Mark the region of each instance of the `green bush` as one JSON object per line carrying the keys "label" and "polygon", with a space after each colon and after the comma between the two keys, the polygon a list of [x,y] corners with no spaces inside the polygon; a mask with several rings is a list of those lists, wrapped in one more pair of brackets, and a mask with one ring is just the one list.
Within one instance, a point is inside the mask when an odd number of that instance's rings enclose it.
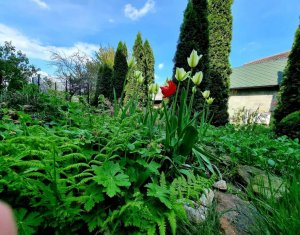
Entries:
{"label": "green bush", "polygon": [[285,135],[293,139],[296,138],[300,139],[300,111],[296,111],[288,115],[280,121],[280,122],[277,126],[276,131],[276,135]]}
{"label": "green bush", "polygon": [[299,26],[296,32],[294,41],[292,49],[288,57],[287,65],[284,71],[283,79],[280,85],[280,89],[278,101],[278,105],[274,111],[275,131],[278,135],[282,132],[281,127],[281,120],[290,114],[294,112],[299,111],[300,103],[300,78],[299,80],[300,74],[300,63],[299,59],[300,55],[300,28]]}
{"label": "green bush", "polygon": [[17,110],[23,110],[28,113],[30,113],[37,118],[47,121],[50,121],[62,117],[63,113],[62,111],[66,109],[68,102],[64,101],[63,94],[55,91],[39,92],[38,87],[32,84],[30,84],[25,86],[21,90],[17,91],[2,91],[0,94],[0,108],[4,108],[6,107]]}

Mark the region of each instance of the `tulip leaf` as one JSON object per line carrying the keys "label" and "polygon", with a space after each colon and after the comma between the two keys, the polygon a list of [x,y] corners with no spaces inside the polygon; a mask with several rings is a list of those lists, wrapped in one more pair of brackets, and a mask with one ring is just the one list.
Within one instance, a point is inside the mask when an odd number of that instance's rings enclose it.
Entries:
{"label": "tulip leaf", "polygon": [[179,153],[182,155],[188,155],[191,151],[193,147],[196,143],[198,140],[198,133],[197,129],[193,126],[188,126],[184,131],[182,140],[180,142],[179,149]]}

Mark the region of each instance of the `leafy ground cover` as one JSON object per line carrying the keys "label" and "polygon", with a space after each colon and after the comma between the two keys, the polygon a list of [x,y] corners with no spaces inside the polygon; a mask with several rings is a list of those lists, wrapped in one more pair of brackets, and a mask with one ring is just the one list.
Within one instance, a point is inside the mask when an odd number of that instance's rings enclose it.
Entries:
{"label": "leafy ground cover", "polygon": [[[114,116],[104,113],[99,114],[84,104],[78,103],[52,102],[58,106],[59,118],[44,119],[40,116],[7,108],[1,109],[0,176],[0,189],[1,199],[13,206],[18,224],[20,234],[60,233],[71,234],[93,233],[126,234],[144,233],[177,234],[199,234],[204,230],[209,234],[216,234],[219,230],[218,214],[214,209],[203,224],[193,224],[188,221],[182,205],[192,200],[197,200],[205,188],[210,188],[219,175],[213,169],[214,164],[228,182],[235,183],[236,167],[240,164],[255,166],[282,177],[288,184],[284,195],[280,200],[258,196],[252,191],[248,191],[244,194],[258,209],[261,216],[258,224],[262,234],[280,232],[284,234],[291,234],[299,228],[299,187],[299,157],[300,149],[298,141],[282,137],[276,139],[268,128],[258,126],[251,130],[230,125],[217,128],[210,126],[198,145],[208,154],[202,156],[202,161],[189,160],[183,161],[181,154],[171,159],[167,148],[163,144],[164,134],[161,130],[163,112],[157,111],[156,127],[149,133],[143,113],[138,111],[133,115],[126,115],[126,117]],[[213,173],[209,171],[210,165]],[[286,224],[292,225],[287,228]]]}

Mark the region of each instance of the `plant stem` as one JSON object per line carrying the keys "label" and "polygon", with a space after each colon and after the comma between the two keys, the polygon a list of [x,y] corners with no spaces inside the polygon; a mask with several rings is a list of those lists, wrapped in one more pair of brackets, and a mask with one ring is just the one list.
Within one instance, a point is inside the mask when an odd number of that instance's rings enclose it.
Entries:
{"label": "plant stem", "polygon": [[175,111],[177,103],[178,94],[180,86],[180,82],[179,80],[178,86],[176,91],[175,100],[175,102],[171,105],[173,105],[172,110],[172,114],[171,112],[172,115],[175,114]]}

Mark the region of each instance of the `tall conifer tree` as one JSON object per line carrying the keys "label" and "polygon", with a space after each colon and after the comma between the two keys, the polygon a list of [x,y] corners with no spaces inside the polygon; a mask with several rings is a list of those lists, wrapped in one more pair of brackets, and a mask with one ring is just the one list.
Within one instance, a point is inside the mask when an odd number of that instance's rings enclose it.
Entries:
{"label": "tall conifer tree", "polygon": [[98,101],[99,95],[103,95],[106,98],[110,100],[112,100],[113,96],[112,82],[113,70],[108,64],[102,64],[99,69],[96,87],[95,96],[93,101],[92,104],[96,106],[98,105]]}
{"label": "tall conifer tree", "polygon": [[283,79],[280,85],[280,90],[278,100],[278,104],[274,112],[275,124],[275,130],[278,135],[283,132],[281,130],[285,126],[279,125],[280,121],[288,115],[294,112],[299,111],[300,103],[300,44],[300,25],[296,32],[294,41],[292,49],[288,57],[287,65],[284,72]]}
{"label": "tall conifer tree", "polygon": [[[209,43],[207,9],[207,0],[189,0],[186,8],[184,14],[184,19],[180,29],[180,34],[178,42],[175,56],[173,60],[174,64],[173,75],[173,79],[174,79],[176,67],[183,68],[187,71],[191,69],[188,67],[187,59],[194,48],[200,55],[201,53],[203,56],[196,68],[194,68],[193,72],[201,71],[204,73],[204,77],[200,87],[203,91],[207,86],[207,80],[209,71],[208,68],[208,51]],[[201,110],[202,105],[204,101],[201,95],[198,91],[195,96],[194,107],[195,110]],[[191,93],[189,90],[189,94]]]}
{"label": "tall conifer tree", "polygon": [[208,18],[209,22],[209,66],[208,89],[211,95],[214,99],[213,108],[214,115],[213,116],[212,123],[217,126],[226,124],[229,120],[228,109],[228,105],[229,91],[231,68],[229,61],[229,57],[231,48],[232,32],[232,20],[231,7],[233,3],[233,0],[209,0],[208,5],[208,10],[209,14]]}
{"label": "tall conifer tree", "polygon": [[113,87],[115,90],[117,99],[118,98],[120,98],[123,91],[124,85],[126,81],[126,76],[128,71],[127,58],[127,53],[128,55],[126,44],[120,41],[118,44],[118,45],[115,56],[113,70]]}
{"label": "tall conifer tree", "polygon": [[145,85],[144,90],[145,88],[145,93],[148,97],[148,85],[154,82],[154,67],[155,61],[153,53],[153,51],[148,40],[146,40],[143,47],[144,54],[143,55],[143,64],[144,70],[143,68],[143,73],[145,77]]}
{"label": "tall conifer tree", "polygon": [[143,56],[144,58],[143,42],[142,37],[140,32],[138,32],[138,33],[135,40],[133,48],[133,56],[135,57],[136,63],[136,69],[142,72],[143,70]]}

